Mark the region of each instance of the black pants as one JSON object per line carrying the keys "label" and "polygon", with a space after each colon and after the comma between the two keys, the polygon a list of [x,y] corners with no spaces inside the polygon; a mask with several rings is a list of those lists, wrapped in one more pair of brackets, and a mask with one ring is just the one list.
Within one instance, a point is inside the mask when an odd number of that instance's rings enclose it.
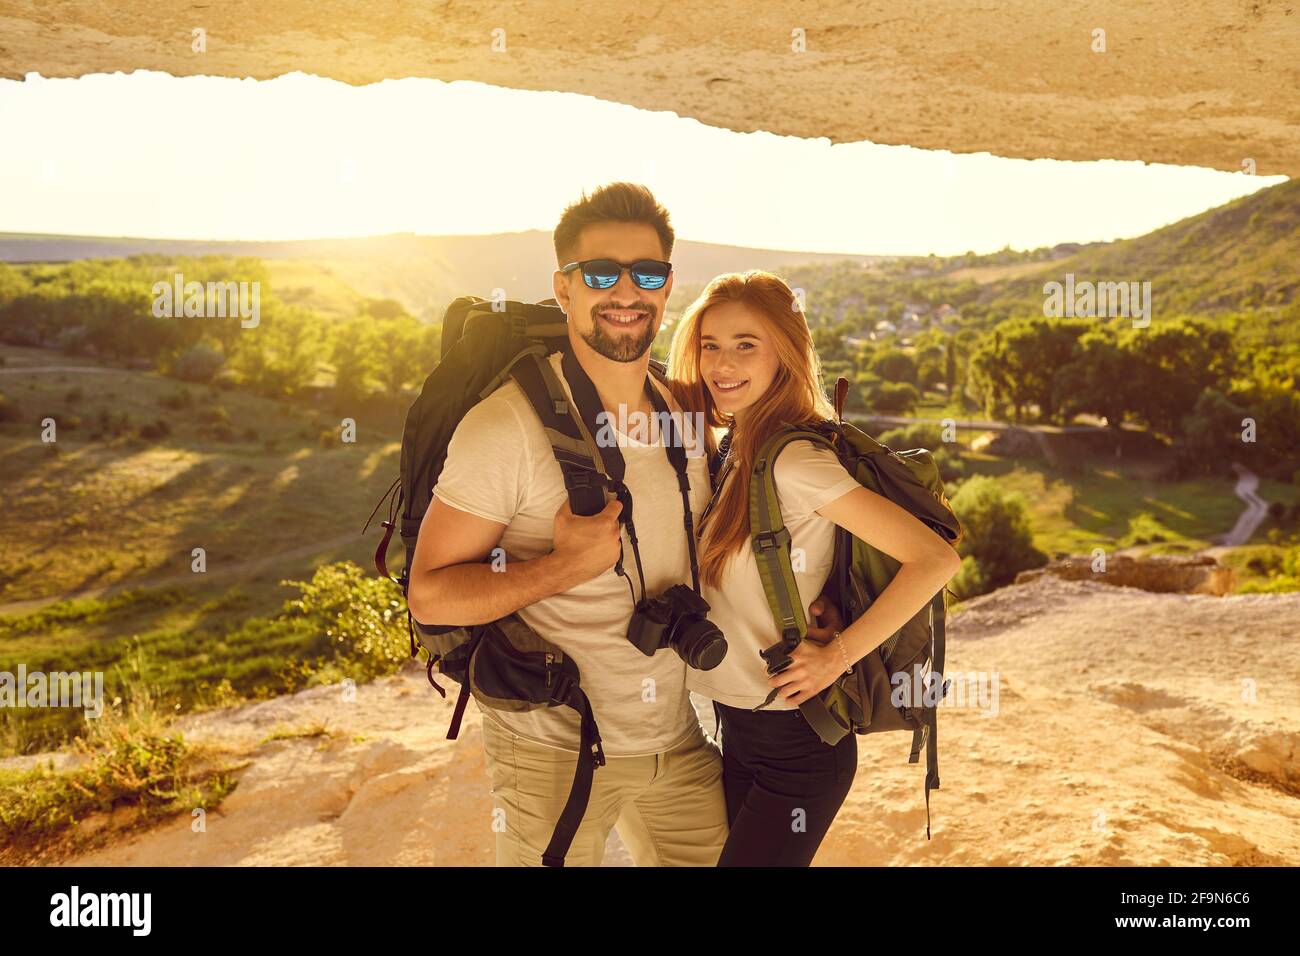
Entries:
{"label": "black pants", "polygon": [[856,735],[850,732],[833,748],[820,739],[798,710],[752,711],[715,702],[723,759],[723,779],[730,832],[717,865],[722,866],[808,866],[851,787],[857,767]]}

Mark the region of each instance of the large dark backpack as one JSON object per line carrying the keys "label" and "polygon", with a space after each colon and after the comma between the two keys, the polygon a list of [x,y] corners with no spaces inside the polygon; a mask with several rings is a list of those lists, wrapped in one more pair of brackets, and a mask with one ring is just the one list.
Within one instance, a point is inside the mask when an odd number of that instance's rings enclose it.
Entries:
{"label": "large dark backpack", "polygon": [[[926,448],[896,452],[841,418],[848,382],[840,377],[835,388],[836,420],[798,427],[788,426],[769,437],[757,452],[749,488],[751,543],[780,641],[763,652],[766,658],[777,660],[806,636],[807,623],[791,564],[790,537],[782,518],[772,470],[780,451],[794,441],[804,439],[831,448],[847,471],[861,484],[906,509],[955,547],[964,532],[946,497],[936,462]],[[945,654],[945,586],[902,627],[827,688],[798,707],[823,742],[833,746],[849,732],[861,734],[910,729],[914,735],[908,763],[917,763],[923,743],[928,753],[925,782],[926,834],[930,837],[929,792],[940,787],[937,763],[937,707],[950,687],[942,678]],[[837,605],[846,627],[859,618],[899,571],[898,560],[836,526],[833,564],[825,588]],[[918,700],[912,689],[920,684],[926,687]]]}
{"label": "large dark backpack", "polygon": [[[391,579],[385,557],[393,531],[398,530],[405,549],[405,563],[397,582],[406,596],[417,538],[456,428],[469,409],[511,379],[519,384],[547,432],[575,514],[594,515],[604,508],[606,490],[617,493],[623,475],[604,458],[581,414],[571,404],[547,357],[568,347],[567,318],[553,299],[534,304],[466,296],[453,301],[444,317],[440,360],[407,413],[403,434],[399,476],[375,510],[388,501],[388,515],[374,561],[380,573]],[[582,721],[578,763],[568,799],[543,858],[544,865],[560,867],[585,812],[596,767],[604,764],[598,725],[583,689],[577,665],[560,648],[536,634],[516,613],[481,626],[451,627],[416,621],[407,609],[412,658],[425,648],[428,681],[445,698],[445,691],[434,678],[434,669],[461,686],[447,738],[456,739],[468,698],[472,695],[482,706],[514,712],[561,706],[573,707]],[[651,375],[666,382],[663,363],[650,359]]]}

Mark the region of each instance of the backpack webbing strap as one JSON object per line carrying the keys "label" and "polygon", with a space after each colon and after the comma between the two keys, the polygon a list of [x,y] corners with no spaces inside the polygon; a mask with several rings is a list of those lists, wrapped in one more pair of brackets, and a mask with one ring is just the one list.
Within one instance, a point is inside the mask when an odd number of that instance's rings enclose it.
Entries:
{"label": "backpack webbing strap", "polygon": [[823,698],[825,694],[837,688],[833,683],[827,690],[808,699],[798,706],[805,719],[826,745],[835,746],[850,732],[850,728],[838,720],[832,710]]}
{"label": "backpack webbing strap", "polygon": [[[782,635],[781,643],[792,645],[805,637],[807,625],[790,557],[790,536],[782,520],[773,467],[780,451],[793,441],[805,439],[831,447],[830,442],[821,434],[808,430],[791,429],[772,436],[760,451],[751,479],[750,508],[750,528],[759,571],[775,622]],[[835,683],[829,688],[798,705],[809,725],[828,746],[836,746],[851,730],[845,695]],[[771,703],[777,692],[774,688],[757,710]]]}
{"label": "backpack webbing strap", "polygon": [[937,713],[935,709],[929,707],[924,713],[928,728],[927,759],[927,772],[924,785],[924,790],[926,809],[926,831],[927,839],[931,839],[930,814],[930,790],[939,788],[939,783],[937,771]]}
{"label": "backpack webbing strap", "polygon": [[[494,302],[480,299],[469,304],[461,323],[460,338],[464,338],[470,325],[481,321],[500,322],[504,319],[508,323],[509,333],[517,337],[537,339],[566,337],[568,332],[567,320],[556,306],[509,301],[495,304],[505,306],[501,309],[494,308]],[[560,316],[557,322],[554,318],[557,312]]]}
{"label": "backpack webbing strap", "polygon": [[929,793],[931,789],[940,789],[940,783],[937,764],[937,705],[946,695],[948,683],[943,677],[943,672],[946,646],[945,631],[945,621],[946,607],[942,588],[931,601],[931,671],[936,681],[940,683],[934,708],[927,708],[925,712],[928,721],[927,768],[925,782],[925,794],[927,814],[927,840],[930,836]]}
{"label": "backpack webbing strap", "polygon": [[932,668],[941,680],[945,664],[946,645],[945,634],[945,624],[946,608],[943,588],[935,596],[931,603],[932,619],[932,641],[931,652]]}
{"label": "backpack webbing strap", "polygon": [[534,358],[545,358],[546,352],[545,346],[541,344],[533,344],[521,350],[480,390],[478,397],[480,401],[486,398],[508,379],[512,377],[515,366],[521,362]]}
{"label": "backpack webbing strap", "polygon": [[946,607],[941,589],[931,601],[931,673],[942,685],[937,694],[936,707],[928,707],[922,700],[921,713],[922,726],[914,731],[909,763],[917,763],[922,743],[926,744],[926,774],[924,786],[927,812],[927,840],[930,836],[929,790],[941,788],[937,765],[937,703],[946,696],[950,682],[942,678],[942,672],[946,649],[945,626]]}
{"label": "backpack webbing strap", "polygon": [[605,506],[604,489],[608,481],[608,473],[599,448],[586,432],[585,427],[572,412],[571,405],[544,355],[529,352],[530,360],[517,362],[511,366],[510,374],[519,386],[540,420],[562,474],[574,514],[595,514]]}
{"label": "backpack webbing strap", "polygon": [[791,563],[789,530],[784,526],[773,471],[775,461],[781,450],[792,441],[806,439],[827,443],[823,437],[811,431],[789,430],[770,439],[760,451],[750,479],[749,512],[752,545],[761,579],[778,629],[783,639],[795,643],[806,633],[807,625]]}
{"label": "backpack webbing strap", "polygon": [[[684,523],[691,562],[693,587],[699,592],[698,572],[685,450],[675,436],[675,429],[671,415],[663,398],[654,385],[654,373],[648,371],[644,383],[644,389],[656,416],[666,427],[666,435],[660,436],[667,457],[677,477],[683,504]],[[599,435],[610,422],[606,416],[604,426],[601,419],[608,414],[593,382],[572,349],[568,347],[563,350],[561,361],[562,369],[572,394],[574,411],[587,436]],[[603,456],[606,471],[623,506],[619,519],[627,529],[641,584],[642,600],[647,595],[633,516],[632,499],[624,483],[626,463],[616,441],[601,447],[596,453]],[[621,574],[621,559],[615,570]]]}
{"label": "backpack webbing strap", "polygon": [[679,428],[663,397],[649,380],[647,390],[656,417],[663,427],[665,433],[660,435],[660,440],[664,443],[666,452],[677,478],[679,490],[683,503],[683,524],[688,544],[688,554],[692,576],[692,585],[698,594],[700,588],[697,550],[694,544],[695,539],[694,522],[690,497],[690,485],[684,443],[686,438],[677,434]]}
{"label": "backpack webbing strap", "polygon": [[[807,624],[791,562],[789,530],[784,526],[773,472],[776,459],[782,449],[792,441],[806,439],[828,444],[825,438],[814,432],[792,428],[778,433],[767,440],[758,453],[750,479],[749,512],[751,543],[762,584],[781,640],[767,650],[772,651],[784,646],[788,652],[806,635]],[[774,701],[777,692],[774,688],[756,711]]]}
{"label": "backpack webbing strap", "polygon": [[[588,423],[588,416],[594,421],[596,412],[582,408],[583,397],[576,391],[571,403],[545,354],[533,354],[533,360],[516,364],[511,372],[541,421],[555,458],[560,468],[573,514],[589,516],[597,514],[605,507],[605,489],[615,492],[624,504],[619,520],[627,529],[644,595],[645,588],[630,500],[622,483],[624,462],[616,447],[603,451],[591,435],[599,432],[599,424]],[[623,556],[622,551],[614,567],[615,573],[630,580],[623,567]]]}
{"label": "backpack webbing strap", "polygon": [[[363,536],[370,522],[386,500],[390,502],[388,518],[380,524],[385,529],[375,553],[375,564],[380,574],[400,585],[405,593],[407,576],[404,571],[402,580],[393,579],[388,571],[386,563],[386,552],[394,530],[397,526],[397,516],[400,515],[404,498],[404,491],[401,487],[401,479],[400,474],[384,496],[376,505],[362,530]],[[396,503],[393,504],[392,495],[396,489]]]}
{"label": "backpack webbing strap", "polygon": [[[462,682],[457,700],[449,726],[446,739],[453,740],[457,738],[470,693],[470,681],[468,678]],[[433,659],[431,658],[429,666],[432,674]]]}
{"label": "backpack webbing strap", "polygon": [[575,774],[568,798],[558,820],[550,841],[542,856],[543,865],[549,867],[563,867],[565,858],[588,806],[596,766],[603,766],[605,761],[596,724],[589,700],[578,686],[573,684],[566,703],[578,711],[581,719],[580,743]]}

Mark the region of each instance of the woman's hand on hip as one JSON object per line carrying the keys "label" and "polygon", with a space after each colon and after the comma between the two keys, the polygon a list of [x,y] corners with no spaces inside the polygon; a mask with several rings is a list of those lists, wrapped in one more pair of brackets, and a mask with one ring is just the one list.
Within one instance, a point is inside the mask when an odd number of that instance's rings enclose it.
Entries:
{"label": "woman's hand on hip", "polygon": [[831,685],[845,671],[844,660],[840,647],[834,642],[822,644],[814,640],[803,640],[789,653],[792,663],[780,672],[769,677],[769,685],[779,689],[778,697],[798,706]]}

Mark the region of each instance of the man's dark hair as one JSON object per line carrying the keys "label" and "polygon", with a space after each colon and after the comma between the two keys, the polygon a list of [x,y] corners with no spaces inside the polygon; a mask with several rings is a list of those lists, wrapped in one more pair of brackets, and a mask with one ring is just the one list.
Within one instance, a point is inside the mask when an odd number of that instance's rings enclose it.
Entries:
{"label": "man's dark hair", "polygon": [[675,235],[667,213],[646,186],[625,182],[614,182],[602,186],[589,196],[584,192],[581,199],[569,205],[564,211],[553,234],[558,266],[571,262],[582,230],[589,225],[605,222],[644,223],[653,227],[659,236],[666,260],[671,258]]}

